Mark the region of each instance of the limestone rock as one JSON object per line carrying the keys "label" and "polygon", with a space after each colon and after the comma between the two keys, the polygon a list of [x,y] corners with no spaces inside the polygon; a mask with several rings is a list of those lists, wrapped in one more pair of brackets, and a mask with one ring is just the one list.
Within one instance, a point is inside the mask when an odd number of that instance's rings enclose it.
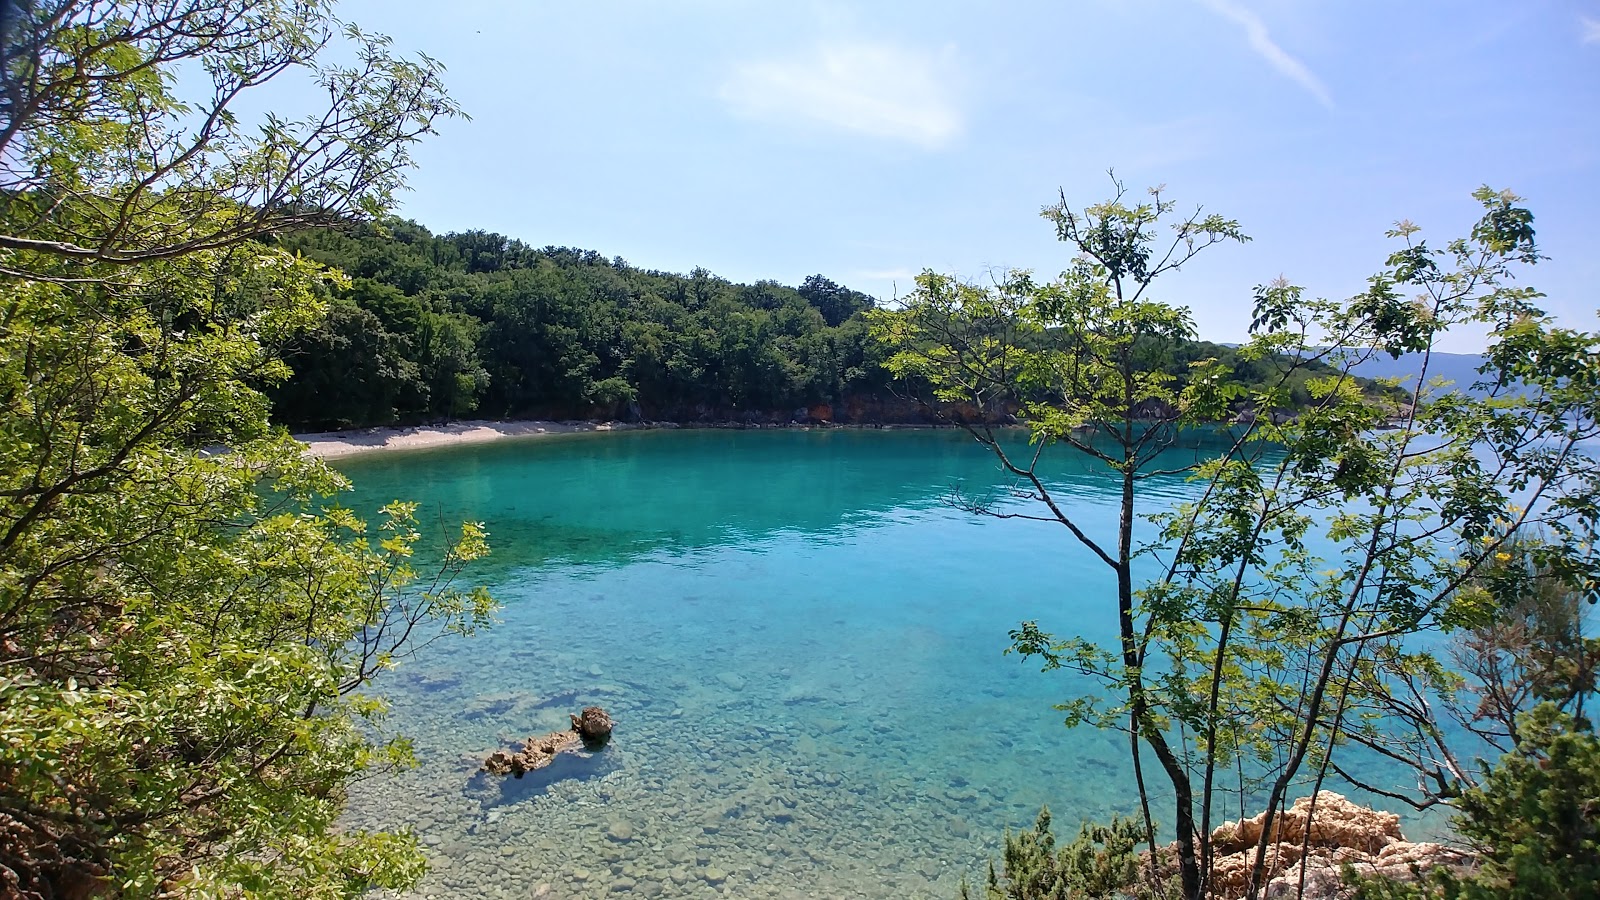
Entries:
{"label": "limestone rock", "polygon": [[[1309,822],[1310,844],[1314,847],[1335,847],[1355,849],[1367,854],[1374,854],[1390,844],[1403,840],[1397,815],[1372,809],[1353,803],[1337,793],[1323,791],[1316,796],[1315,822]],[[1225,823],[1213,832],[1212,839],[1218,855],[1234,853],[1257,844],[1263,831],[1265,814],[1235,823]],[[1303,796],[1274,821],[1272,841],[1276,843],[1298,845],[1305,842],[1313,799]]]}
{"label": "limestone rock", "polygon": [[546,767],[561,753],[584,748],[592,749],[608,741],[614,724],[604,710],[599,707],[585,707],[580,716],[570,716],[573,728],[565,731],[554,731],[542,736],[531,737],[524,741],[520,750],[497,750],[490,754],[483,764],[483,770],[493,775],[521,777],[528,772]]}
{"label": "limestone rock", "polygon": [[580,744],[579,736],[573,731],[560,731],[537,737],[531,737],[525,741],[520,751],[497,750],[484,762],[484,770],[495,775],[511,775],[520,779],[526,772],[537,770],[549,765],[556,755],[565,750],[573,749]]}
{"label": "limestone rock", "polygon": [[[1260,896],[1268,900],[1298,896],[1303,873],[1306,899],[1333,900],[1349,893],[1342,883],[1342,867],[1348,863],[1363,875],[1381,875],[1403,880],[1412,878],[1413,868],[1424,873],[1440,866],[1461,869],[1471,865],[1470,855],[1443,845],[1407,842],[1400,830],[1398,816],[1364,807],[1330,791],[1316,794],[1314,814],[1312,797],[1301,798],[1275,819],[1265,855],[1265,884]],[[1245,896],[1257,845],[1265,829],[1265,815],[1223,824],[1211,834],[1215,851],[1212,875],[1215,895],[1225,899]]]}

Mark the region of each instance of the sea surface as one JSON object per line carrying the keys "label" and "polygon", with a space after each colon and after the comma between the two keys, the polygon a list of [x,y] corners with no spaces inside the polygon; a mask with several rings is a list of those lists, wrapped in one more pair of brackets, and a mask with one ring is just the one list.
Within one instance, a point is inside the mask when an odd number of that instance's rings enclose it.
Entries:
{"label": "sea surface", "polygon": [[[1055,632],[1109,641],[1115,629],[1113,574],[1059,524],[974,515],[954,500],[982,500],[1002,512],[1033,513],[985,450],[956,430],[685,430],[566,435],[340,460],[358,489],[343,502],[366,513],[392,498],[416,500],[429,527],[472,519],[487,523],[494,555],[470,573],[503,603],[498,625],[473,639],[438,642],[375,686],[393,705],[386,726],[413,738],[418,768],[370,777],[351,789],[352,826],[415,829],[433,865],[416,896],[591,898],[595,897],[952,898],[963,874],[979,885],[1005,829],[1027,827],[1046,803],[1067,840],[1080,821],[1138,812],[1125,737],[1088,728],[1068,730],[1052,706],[1093,687],[1005,653],[1009,630],[1030,619]],[[586,705],[603,705],[618,723],[609,748],[516,781],[475,773],[486,752],[567,725],[567,715]],[[1092,535],[1113,533],[1117,487],[1103,471],[1063,461],[1047,471],[1058,495]],[[1192,485],[1175,478],[1145,483],[1150,511],[1191,494]]]}

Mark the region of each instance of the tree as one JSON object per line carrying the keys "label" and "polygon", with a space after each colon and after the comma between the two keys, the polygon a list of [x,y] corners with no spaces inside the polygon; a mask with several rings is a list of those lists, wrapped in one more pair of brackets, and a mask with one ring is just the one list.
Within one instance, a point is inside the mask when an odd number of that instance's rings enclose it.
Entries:
{"label": "tree", "polygon": [[[1218,359],[1196,360],[1184,375],[1171,375],[1171,349],[1188,328],[1187,311],[1143,297],[1151,279],[1214,241],[1238,238],[1233,222],[1197,215],[1177,221],[1174,238],[1156,253],[1152,225],[1172,208],[1163,199],[1130,208],[1118,197],[1077,215],[1057,206],[1045,210],[1079,258],[1057,282],[1039,286],[1025,273],[1007,274],[985,289],[926,274],[904,310],[879,313],[878,330],[900,349],[890,366],[932,389],[931,402],[963,424],[1019,482],[1013,494],[1044,509],[967,502],[977,512],[1058,522],[1096,559],[1117,571],[1118,645],[1108,649],[1025,622],[1012,633],[1014,651],[1096,678],[1111,694],[1069,700],[1067,721],[1127,729],[1153,859],[1157,857],[1140,749],[1150,749],[1171,787],[1182,893],[1195,899],[1208,893],[1213,820],[1229,778],[1241,809],[1258,803],[1268,815],[1252,873],[1252,893],[1265,884],[1271,825],[1294,789],[1344,774],[1335,757],[1349,743],[1379,744],[1390,720],[1376,714],[1395,670],[1438,673],[1444,667],[1409,641],[1418,633],[1479,625],[1516,599],[1507,581],[1482,577],[1514,542],[1536,531],[1551,534],[1539,558],[1581,584],[1597,584],[1592,548],[1600,483],[1583,443],[1596,436],[1597,336],[1557,326],[1533,304],[1539,294],[1511,283],[1514,266],[1537,261],[1530,216],[1509,193],[1477,192],[1485,214],[1470,236],[1433,251],[1403,224],[1392,235],[1405,243],[1363,293],[1344,303],[1311,298],[1282,280],[1257,289],[1255,336],[1238,358],[1272,373],[1263,381],[1240,379]],[[1365,385],[1352,371],[1377,354],[1427,353],[1450,327],[1487,326],[1492,340],[1478,395],[1449,391],[1430,382],[1426,364],[1404,400],[1393,385]],[[1040,458],[1059,446],[1096,460],[1121,491],[1121,517],[1111,540],[1085,533],[1040,473]],[[1163,510],[1144,511],[1155,533],[1141,545],[1132,540],[1141,478],[1187,475],[1193,499]],[[1209,422],[1221,438],[1206,455],[1163,456],[1161,451]],[[990,424],[1014,412],[1029,426],[1032,442],[1026,454],[1013,454]],[[1136,559],[1145,583],[1133,584]]]}
{"label": "tree", "polygon": [[378,316],[353,303],[336,301],[329,304],[326,313],[315,329],[293,336],[285,345],[283,359],[294,368],[294,378],[268,388],[279,419],[292,427],[326,431],[363,425],[390,424],[398,420],[404,399],[424,389],[416,361],[407,358],[403,338],[387,331]]}
{"label": "tree", "polygon": [[[1528,582],[1502,565],[1520,551],[1591,596],[1598,573],[1594,545],[1600,477],[1586,447],[1597,435],[1600,335],[1561,326],[1536,306],[1540,293],[1513,283],[1518,268],[1538,262],[1531,214],[1514,194],[1482,188],[1474,194],[1484,213],[1468,237],[1430,248],[1410,223],[1400,223],[1389,235],[1401,244],[1363,293],[1344,303],[1303,300],[1296,289],[1277,285],[1258,294],[1259,342],[1301,354],[1323,352],[1349,369],[1364,355],[1422,353],[1423,369],[1410,385],[1415,398],[1386,429],[1338,383],[1314,386],[1327,399],[1298,421],[1263,431],[1287,451],[1275,470],[1292,490],[1275,498],[1322,521],[1331,549],[1315,562],[1345,562],[1331,569],[1302,567],[1291,579],[1273,578],[1273,589],[1291,597],[1328,599],[1303,605],[1319,617],[1297,667],[1307,688],[1287,710],[1296,723],[1265,802],[1270,823],[1304,764],[1318,786],[1328,774],[1349,775],[1335,760],[1340,746],[1351,742],[1382,750],[1390,736],[1416,730],[1418,719],[1397,713],[1398,684],[1424,687],[1410,698],[1426,704],[1443,685],[1431,675],[1448,669],[1411,639],[1424,631],[1455,634],[1516,615],[1526,601]],[[1430,381],[1426,359],[1443,335],[1462,324],[1488,330],[1488,350],[1472,393]],[[1256,883],[1261,881],[1265,842],[1256,854]]]}
{"label": "tree", "polygon": [[[7,272],[36,279],[62,279],[61,262],[116,266],[168,259],[306,226],[335,224],[384,210],[402,185],[412,143],[458,109],[441,89],[441,66],[425,57],[412,61],[393,56],[386,38],[361,32],[332,18],[330,0],[181,0],[175,1],[33,0],[8,24],[0,133],[0,161],[7,189],[0,196],[0,249],[8,250]],[[232,111],[241,95],[290,72],[306,74],[328,93],[328,106],[296,121],[268,113],[254,133]],[[172,92],[176,71],[187,64],[211,89],[181,98]],[[319,63],[323,50],[342,36],[353,51],[354,65]]]}
{"label": "tree", "polygon": [[[1015,495],[1044,505],[1044,514],[996,510],[976,501],[967,504],[976,512],[1007,518],[1039,518],[1064,525],[1078,543],[1116,574],[1119,639],[1116,681],[1126,701],[1111,713],[1076,707],[1070,721],[1126,722],[1150,847],[1156,842],[1143,775],[1141,746],[1153,751],[1176,796],[1175,817],[1185,895],[1200,895],[1202,862],[1196,852],[1192,779],[1151,704],[1135,595],[1134,527],[1140,483],[1192,468],[1161,459],[1185,426],[1205,424],[1216,409],[1219,370],[1205,363],[1182,389],[1159,365],[1179,343],[1192,337],[1193,325],[1186,309],[1150,299],[1153,283],[1217,243],[1247,240],[1234,221],[1197,211],[1176,221],[1170,241],[1159,233],[1177,207],[1155,190],[1149,203],[1129,205],[1121,183],[1111,200],[1074,213],[1063,200],[1043,213],[1080,255],[1058,281],[1040,286],[1028,272],[1009,273],[990,287],[961,284],[951,278],[924,272],[904,310],[879,312],[879,335],[900,351],[888,362],[892,372],[929,383],[933,395],[1020,483]],[[1120,499],[1117,531],[1108,539],[1087,534],[1039,471],[1045,449],[1059,444],[1096,462],[1117,482]],[[1006,419],[1019,412],[1031,428],[1031,451],[1017,457],[992,425]],[[1028,622],[1014,637],[1022,653],[1049,653],[1053,664],[1060,664],[1049,637]],[[1110,659],[1105,657],[1089,668],[1104,674]]]}
{"label": "tree", "polygon": [[855,314],[873,308],[874,302],[870,296],[844,287],[819,274],[806,277],[798,290],[801,297],[820,312],[829,327],[836,327]]}
{"label": "tree", "polygon": [[1582,729],[1552,704],[1541,704],[1520,721],[1525,738],[1486,775],[1483,786],[1468,790],[1462,799],[1461,833],[1478,844],[1485,864],[1474,879],[1477,896],[1544,898],[1594,897],[1600,883],[1600,740],[1590,731]]}
{"label": "tree", "polygon": [[[455,586],[464,566],[486,551],[482,528],[468,523],[436,567],[414,567],[415,508],[393,504],[373,537],[358,519],[317,499],[347,485],[270,424],[262,387],[289,374],[277,350],[317,323],[342,276],[260,241],[274,231],[379,211],[400,184],[409,143],[454,109],[439,88],[437,64],[393,58],[384,40],[345,28],[358,62],[353,68],[319,65],[318,54],[340,32],[325,3],[223,0],[163,3],[38,0],[9,19],[0,149],[8,180],[0,196],[0,630],[0,893],[25,897],[116,895],[354,896],[373,886],[404,887],[421,873],[421,859],[410,836],[336,830],[344,786],[353,773],[407,760],[405,741],[372,739],[383,705],[361,693],[370,678],[439,634],[470,632],[488,621],[490,598]],[[254,134],[229,111],[242,94],[277,76],[306,71],[330,94],[324,111],[293,123],[270,115]],[[200,73],[213,89],[198,99],[173,93]]]}
{"label": "tree", "polygon": [[1343,777],[1367,789],[1419,809],[1457,801],[1465,791],[1481,786],[1482,778],[1471,757],[1487,750],[1506,755],[1521,750],[1525,736],[1521,724],[1537,705],[1548,704],[1580,731],[1592,728],[1588,712],[1600,690],[1600,639],[1587,634],[1588,610],[1596,594],[1580,572],[1562,571],[1563,553],[1535,534],[1510,542],[1480,569],[1480,575],[1460,588],[1454,602],[1462,609],[1475,610],[1469,622],[1454,630],[1451,641],[1438,659],[1385,647],[1357,672],[1373,723],[1350,732],[1350,739],[1417,772],[1418,791],[1396,794],[1334,764]]}

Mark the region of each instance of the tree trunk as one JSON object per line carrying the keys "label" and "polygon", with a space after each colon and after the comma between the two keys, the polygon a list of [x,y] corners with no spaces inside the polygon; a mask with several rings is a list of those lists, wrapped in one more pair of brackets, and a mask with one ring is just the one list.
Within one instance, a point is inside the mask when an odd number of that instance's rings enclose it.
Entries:
{"label": "tree trunk", "polygon": [[1135,477],[1131,463],[1122,471],[1122,501],[1120,514],[1117,574],[1120,640],[1124,665],[1128,673],[1128,687],[1131,717],[1138,738],[1142,738],[1156,755],[1174,789],[1175,811],[1174,817],[1183,897],[1189,900],[1202,900],[1203,883],[1196,853],[1192,786],[1187,772],[1168,744],[1165,735],[1150,723],[1143,682],[1133,608],[1133,585],[1131,562]]}

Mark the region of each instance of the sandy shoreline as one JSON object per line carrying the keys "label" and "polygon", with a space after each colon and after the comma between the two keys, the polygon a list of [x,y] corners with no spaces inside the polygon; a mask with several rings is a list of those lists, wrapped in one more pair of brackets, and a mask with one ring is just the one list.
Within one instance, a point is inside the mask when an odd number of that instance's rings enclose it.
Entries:
{"label": "sandy shoreline", "polygon": [[327,459],[333,459],[382,450],[415,450],[451,445],[481,443],[508,438],[632,429],[651,426],[626,423],[591,423],[581,422],[472,420],[438,425],[405,427],[377,427],[322,433],[295,434],[294,438],[307,444],[306,455]]}
{"label": "sandy shoreline", "polygon": [[807,430],[842,429],[877,430],[920,430],[946,428],[954,426],[919,423],[866,424],[862,423],[815,423],[661,422],[601,422],[533,420],[515,421],[472,420],[434,425],[394,427],[371,427],[330,432],[293,434],[293,438],[307,444],[306,455],[326,459],[333,459],[382,450],[418,450],[453,445],[481,443],[503,439],[581,433],[657,429],[784,429]]}

